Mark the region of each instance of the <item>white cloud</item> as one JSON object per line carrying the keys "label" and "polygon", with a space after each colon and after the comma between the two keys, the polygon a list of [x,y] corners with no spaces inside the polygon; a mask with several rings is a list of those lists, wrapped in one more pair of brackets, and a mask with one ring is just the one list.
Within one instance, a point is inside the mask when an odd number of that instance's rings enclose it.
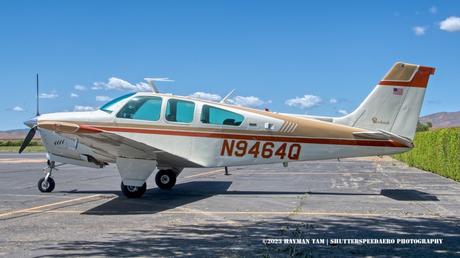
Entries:
{"label": "white cloud", "polygon": [[79,95],[75,93],[71,93],[70,96],[70,98],[78,98],[79,96]]}
{"label": "white cloud", "polygon": [[343,115],[347,115],[348,113],[348,111],[341,109],[337,111],[339,112],[338,113],[342,114]]}
{"label": "white cloud", "polygon": [[74,89],[78,91],[82,91],[86,90],[86,87],[82,85],[76,85],[75,84]]}
{"label": "white cloud", "polygon": [[96,96],[96,101],[105,102],[111,100],[111,98],[107,96]]}
{"label": "white cloud", "polygon": [[437,13],[437,7],[436,6],[432,6],[429,10],[430,13],[435,14]]}
{"label": "white cloud", "polygon": [[[226,102],[233,105],[249,107],[256,107],[260,106],[264,104],[269,104],[273,101],[270,101],[272,100],[266,101],[263,100],[258,97],[252,96],[237,96],[233,98],[231,98],[226,100]],[[201,92],[196,92],[188,96],[195,98],[212,101],[219,101],[223,98],[220,95],[211,93]]]}
{"label": "white cloud", "polygon": [[233,98],[227,100],[228,102],[228,103],[239,106],[252,107],[257,107],[262,105],[266,102],[255,96],[237,96]]}
{"label": "white cloud", "polygon": [[451,32],[460,31],[460,17],[455,16],[451,16],[440,22],[440,29],[446,31]]}
{"label": "white cloud", "polygon": [[416,36],[420,36],[425,35],[426,31],[426,27],[420,26],[416,26],[412,28],[414,29],[413,30]]}
{"label": "white cloud", "polygon": [[24,109],[23,108],[19,106],[14,106],[16,107],[12,108],[13,111],[20,112],[24,111]]}
{"label": "white cloud", "polygon": [[78,105],[74,106],[74,111],[92,111],[97,109],[96,107],[88,106],[83,106]]}
{"label": "white cloud", "polygon": [[332,98],[328,101],[332,104],[336,104],[338,101],[336,98]]}
{"label": "white cloud", "polygon": [[103,82],[95,82],[94,85],[91,89],[96,90],[104,89],[113,90],[118,90],[137,91],[152,91],[152,88],[147,83],[143,82],[138,83],[136,84],[132,84],[122,79],[114,77],[110,77],[107,83]]}
{"label": "white cloud", "polygon": [[196,92],[190,95],[190,97],[191,97],[204,100],[217,101],[219,101],[223,98],[219,95],[210,93],[202,92]]}
{"label": "white cloud", "polygon": [[305,95],[302,97],[298,97],[291,99],[285,101],[285,104],[292,107],[298,107],[302,109],[306,108],[310,108],[319,104],[322,100],[320,97],[313,95]]}
{"label": "white cloud", "polygon": [[41,93],[39,96],[39,98],[46,99],[50,99],[57,98],[58,96],[54,91],[50,93]]}

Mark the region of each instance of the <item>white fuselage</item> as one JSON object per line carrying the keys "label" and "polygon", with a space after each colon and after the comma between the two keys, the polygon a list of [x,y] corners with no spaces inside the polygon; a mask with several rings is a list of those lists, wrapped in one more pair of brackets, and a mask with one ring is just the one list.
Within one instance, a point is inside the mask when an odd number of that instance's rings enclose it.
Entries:
{"label": "white fuselage", "polygon": [[[163,99],[160,118],[156,121],[148,121],[120,118],[116,116],[118,110],[128,101],[124,100],[114,106],[111,113],[100,111],[45,114],[39,117],[39,121],[53,121],[77,123],[81,125],[88,125],[125,139],[152,147],[156,153],[167,153],[178,158],[172,165],[169,160],[161,161],[156,154],[138,152],[132,147],[127,151],[127,147],[123,147],[123,143],[117,144],[94,138],[94,143],[82,140],[78,135],[54,132],[43,128],[39,128],[44,143],[49,153],[61,157],[66,157],[71,159],[87,161],[88,155],[101,162],[116,162],[117,157],[125,157],[135,159],[151,159],[158,160],[159,165],[183,167],[189,166],[208,167],[247,165],[338,158],[391,154],[405,151],[409,148],[402,146],[394,146],[385,141],[363,141],[354,139],[331,136],[335,132],[350,131],[350,128],[323,121],[296,121],[303,118],[293,118],[289,121],[283,120],[284,116],[269,112],[257,111],[209,102],[168,95],[158,95]],[[216,106],[243,115],[245,120],[238,126],[202,124],[200,121],[203,105]],[[165,119],[166,102],[171,98],[186,99],[195,103],[193,119],[190,123],[180,123],[170,122]],[[308,131],[311,126],[312,135],[296,133],[300,130]],[[325,132],[318,133],[314,128],[322,128]],[[139,93],[135,96],[144,95],[153,95],[150,93]]]}

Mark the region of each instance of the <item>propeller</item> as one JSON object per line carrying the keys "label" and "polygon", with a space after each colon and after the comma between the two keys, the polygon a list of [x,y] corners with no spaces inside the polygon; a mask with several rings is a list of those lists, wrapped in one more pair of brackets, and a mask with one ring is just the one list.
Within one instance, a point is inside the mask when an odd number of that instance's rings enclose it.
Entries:
{"label": "propeller", "polygon": [[39,110],[39,76],[37,72],[36,77],[36,116],[38,117],[40,115]]}
{"label": "propeller", "polygon": [[35,124],[29,131],[20,147],[19,152],[20,153],[24,152],[23,151],[29,144],[33,138],[36,132],[37,128],[37,127]]}
{"label": "propeller", "polygon": [[39,78],[37,73],[36,76],[36,117],[24,122],[24,124],[31,128],[25,138],[19,149],[19,153],[22,153],[24,149],[28,146],[35,135],[35,134],[37,130],[37,118],[40,116],[39,111]]}

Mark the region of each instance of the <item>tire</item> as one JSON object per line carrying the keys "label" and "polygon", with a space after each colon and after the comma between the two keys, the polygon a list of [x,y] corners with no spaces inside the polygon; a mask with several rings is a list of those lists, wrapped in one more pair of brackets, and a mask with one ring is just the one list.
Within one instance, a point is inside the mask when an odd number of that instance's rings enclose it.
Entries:
{"label": "tire", "polygon": [[122,181],[121,185],[121,189],[124,195],[128,198],[139,198],[144,195],[144,194],[146,191],[146,183],[144,183],[141,187],[129,186],[124,185]]}
{"label": "tire", "polygon": [[155,177],[155,181],[158,187],[161,189],[165,190],[169,190],[175,185],[176,181],[176,174],[171,170],[162,170],[158,171]]}
{"label": "tire", "polygon": [[53,178],[49,177],[48,178],[46,182],[45,181],[45,177],[44,177],[39,180],[37,185],[40,192],[51,192],[54,190],[55,186],[55,182]]}

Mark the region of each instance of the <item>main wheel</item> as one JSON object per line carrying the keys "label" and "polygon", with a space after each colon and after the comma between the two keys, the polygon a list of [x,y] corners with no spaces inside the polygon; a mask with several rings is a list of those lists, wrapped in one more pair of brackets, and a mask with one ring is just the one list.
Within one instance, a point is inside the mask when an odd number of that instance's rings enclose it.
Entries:
{"label": "main wheel", "polygon": [[145,193],[146,189],[146,183],[144,183],[141,187],[125,185],[124,185],[122,181],[121,185],[121,189],[124,195],[128,198],[138,198],[142,196]]}
{"label": "main wheel", "polygon": [[158,187],[164,190],[168,190],[172,188],[175,185],[176,181],[176,174],[172,171],[174,170],[161,170],[159,171],[158,171],[155,177],[155,181]]}
{"label": "main wheel", "polygon": [[44,177],[39,180],[37,185],[39,190],[42,192],[51,192],[54,190],[55,186],[55,181],[50,176],[45,182],[45,177]]}

